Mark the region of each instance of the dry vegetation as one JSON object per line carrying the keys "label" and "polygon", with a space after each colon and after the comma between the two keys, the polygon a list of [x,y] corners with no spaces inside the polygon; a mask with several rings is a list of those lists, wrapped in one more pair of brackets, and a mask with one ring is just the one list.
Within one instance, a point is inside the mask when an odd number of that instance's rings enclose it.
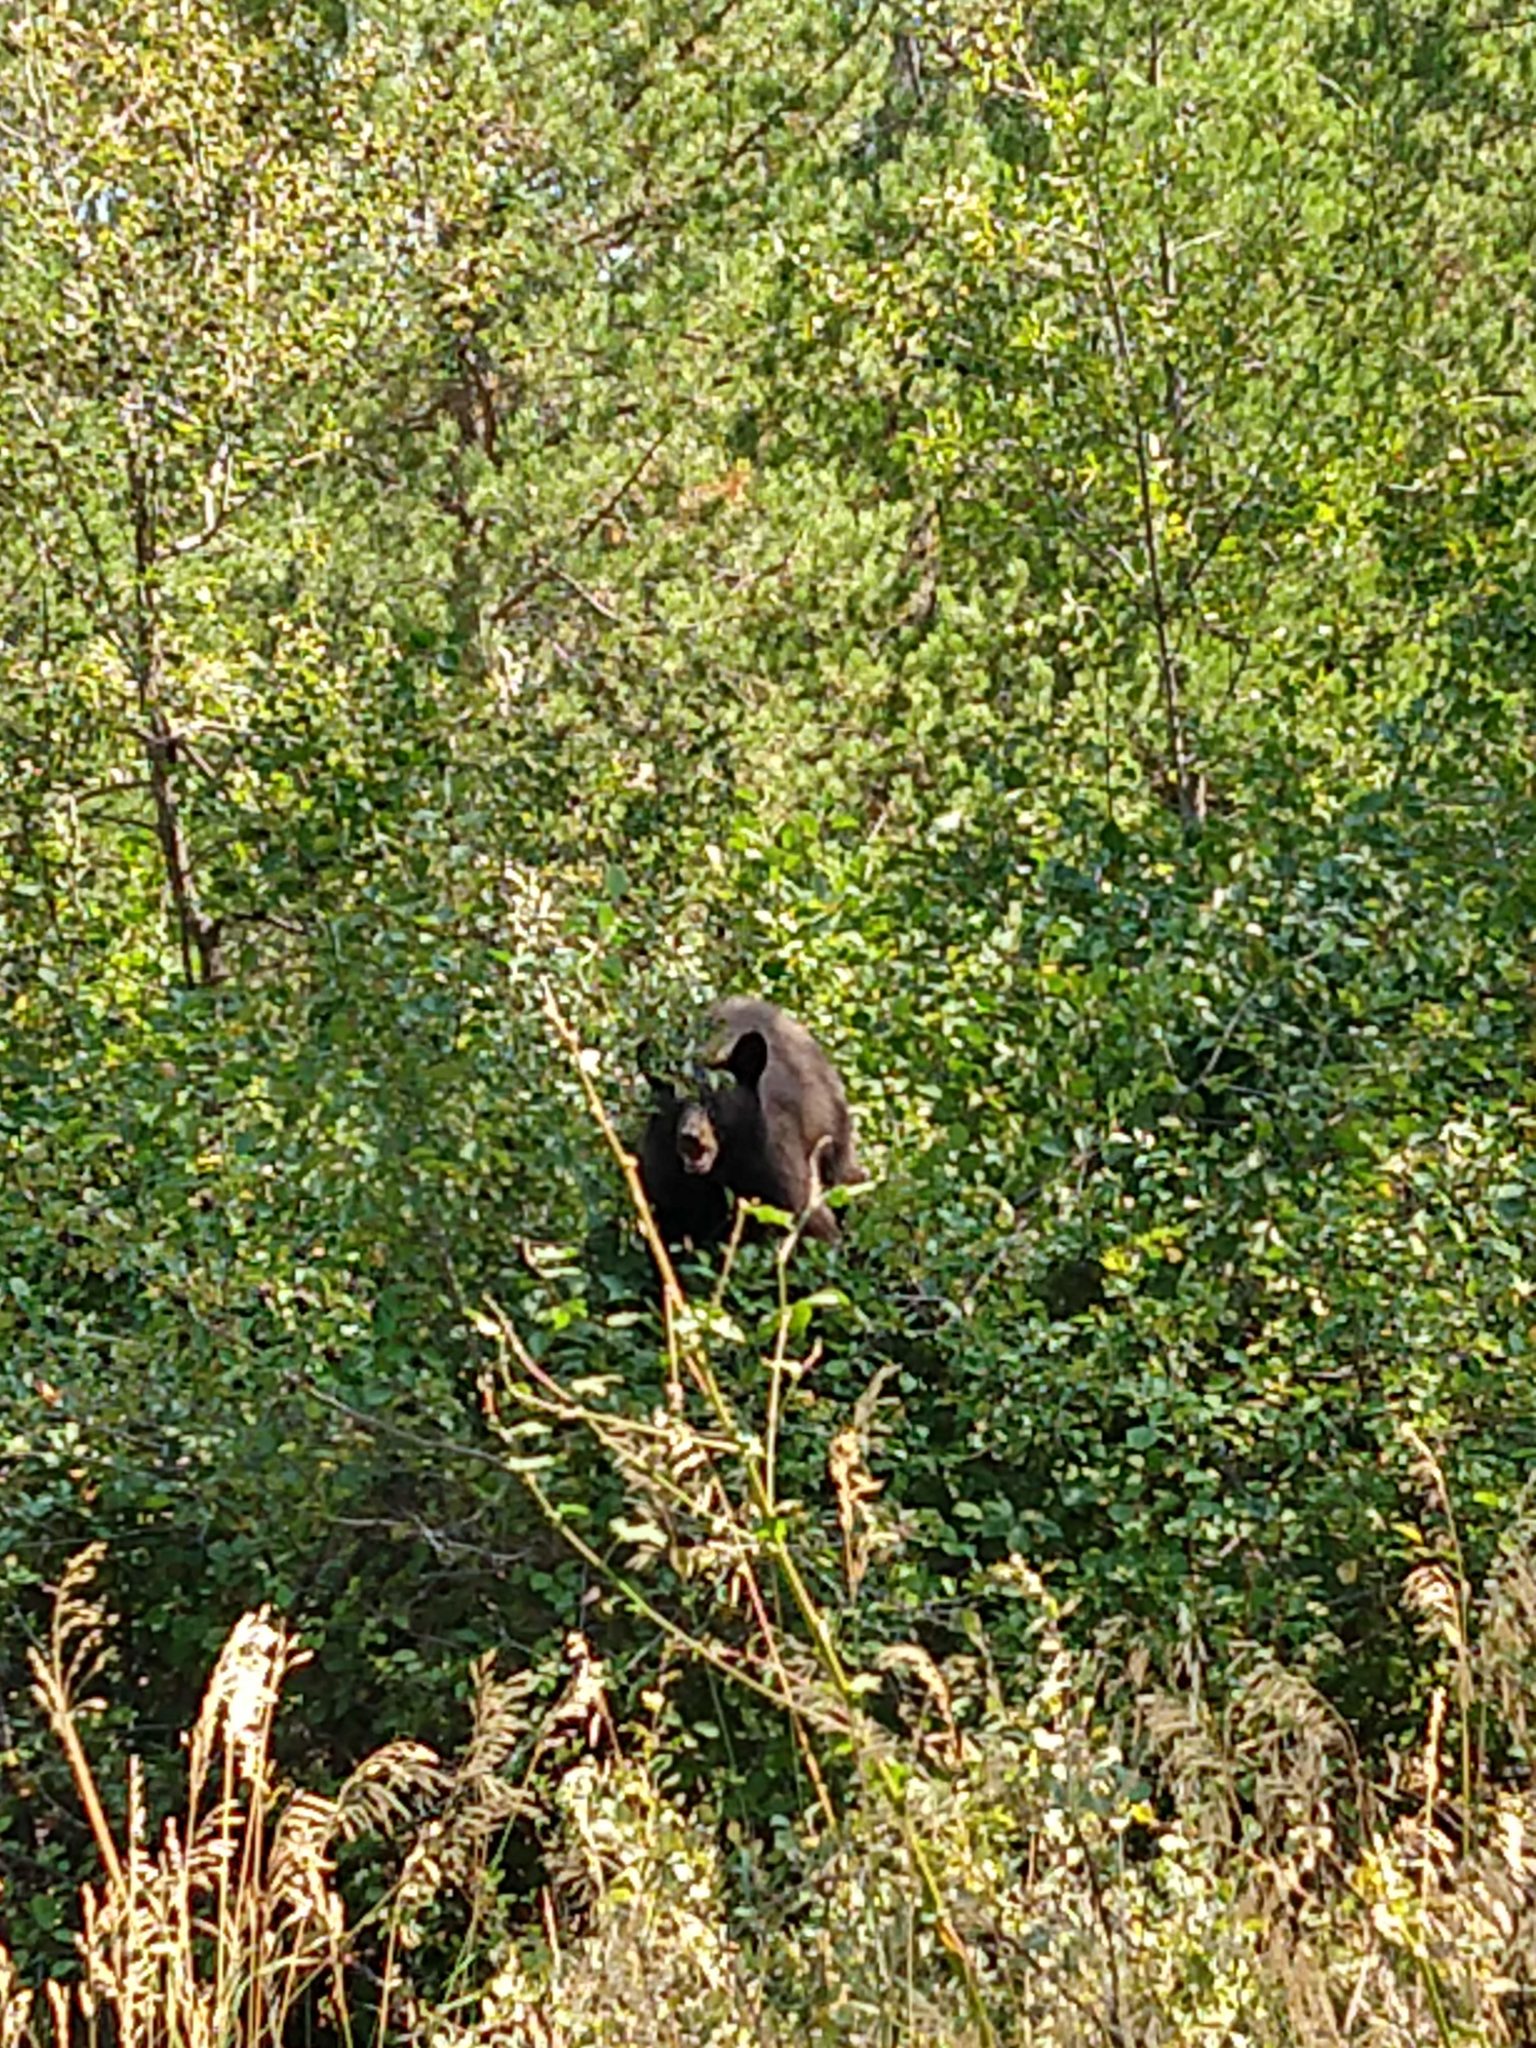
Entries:
{"label": "dry vegetation", "polygon": [[[857,1680],[768,1639],[750,1657],[701,1639],[694,1650],[777,1698],[799,1731],[816,1794],[778,1845],[771,1879],[758,1846],[723,1836],[669,1790],[667,1676],[647,1698],[646,1726],[616,1727],[600,1662],[573,1636],[564,1692],[541,1712],[531,1679],[476,1669],[471,1739],[452,1765],[409,1743],[377,1752],[330,1797],[280,1782],[270,1747],[282,1687],[303,1652],[267,1613],[248,1615],[231,1633],[188,1741],[185,1811],[153,1826],[129,1760],[116,1825],[106,1817],[119,1790],[89,1761],[85,1732],[108,1619],[91,1593],[95,1554],[79,1558],[60,1585],[49,1651],[33,1656],[37,1694],[72,1768],[102,1869],[80,1897],[77,1976],[29,1989],[0,1956],[0,2045],[113,2041],[127,2048],[180,2048],[324,2038],[478,2048],[517,2044],[1023,2043],[1059,2048],[1096,2044],[1525,2042],[1536,1978],[1536,1800],[1489,1779],[1479,1756],[1489,1709],[1520,1739],[1530,1713],[1536,1582],[1519,1530],[1478,1598],[1448,1564],[1420,1574],[1404,1595],[1447,1652],[1419,1742],[1382,1784],[1361,1766],[1349,1728],[1303,1679],[1258,1653],[1215,1687],[1192,1653],[1176,1679],[1159,1681],[1141,1655],[1071,1648],[1040,1577],[1016,1559],[998,1577],[1034,1614],[1037,1652],[1027,1689],[992,1669],[984,1648],[942,1670],[914,1645]],[[634,1484],[675,1517],[685,1492],[736,1560],[738,1589],[777,1561],[725,1485],[714,1439],[673,1417],[629,1430],[620,1448]],[[514,1828],[541,1842],[544,1882],[521,1923],[497,1904],[497,1852]],[[369,1912],[351,1914],[335,1869],[339,1846],[373,1836],[393,1876]],[[850,1551],[869,1536],[877,1508],[851,1440],[838,1454]],[[519,1380],[514,1347],[498,1394],[556,1406],[553,1387]],[[900,1710],[879,1726],[864,1708],[877,1688]],[[1425,1489],[1449,1509],[1437,1468],[1424,1451]],[[450,1954],[441,1906],[458,1901]]]}

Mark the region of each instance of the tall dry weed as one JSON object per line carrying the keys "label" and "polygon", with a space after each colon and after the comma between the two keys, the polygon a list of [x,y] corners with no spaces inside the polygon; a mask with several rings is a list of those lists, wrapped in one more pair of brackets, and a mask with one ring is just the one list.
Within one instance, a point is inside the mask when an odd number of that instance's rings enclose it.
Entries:
{"label": "tall dry weed", "polygon": [[[452,1765],[409,1743],[383,1748],[329,1796],[284,1785],[271,1759],[281,1689],[303,1652],[265,1610],[243,1618],[221,1653],[188,1743],[184,1811],[152,1830],[136,1765],[125,1766],[121,1801],[105,1797],[85,1742],[110,1622],[94,1592],[95,1551],[65,1573],[47,1648],[33,1659],[37,1692],[74,1774],[101,1868],[80,1894],[79,1980],[27,1986],[0,1950],[0,2048],[111,2042],[125,2048],[271,2048],[299,2036],[422,2048],[772,2048],[823,2040],[848,2048],[981,2048],[992,2039],[1028,2048],[1459,2048],[1529,2048],[1536,2033],[1536,1798],[1524,1775],[1480,1767],[1468,1801],[1466,1733],[1479,1713],[1498,1717],[1507,1750],[1530,1724],[1536,1617],[1525,1539],[1514,1532],[1479,1598],[1448,1556],[1404,1585],[1404,1604],[1444,1653],[1415,1750],[1389,1784],[1373,1783],[1347,1725],[1304,1677],[1255,1648],[1213,1674],[1190,1643],[1158,1679],[1148,1651],[1074,1645],[1041,1575],[1017,1558],[995,1568],[995,1592],[1020,1603],[1029,1672],[1000,1673],[984,1641],[949,1659],[897,1643],[837,1683],[815,1646],[784,1630],[754,1648],[704,1644],[717,1673],[785,1706],[804,1740],[865,1768],[805,1784],[802,1804],[744,1826],[679,1795],[671,1763],[680,1728],[665,1675],[647,1694],[643,1724],[623,1726],[590,1643],[573,1634],[564,1689],[541,1711],[536,1676],[476,1667],[472,1734]],[[667,1465],[684,1417],[623,1446],[669,1515],[729,1521],[730,1496],[699,1483],[714,1454],[696,1443],[676,1476]],[[371,1832],[396,1839],[399,1873],[371,1928],[350,1925],[334,1867],[339,1846]],[[510,1828],[539,1840],[543,1875],[534,1904],[516,1912],[503,1894],[498,1851]],[[875,1496],[857,1486],[843,1534],[858,1543]],[[737,1527],[721,1549],[756,1570],[764,1555]],[[724,1574],[721,1595],[752,1616],[750,1590]]]}
{"label": "tall dry weed", "polygon": [[[276,1778],[270,1745],[283,1684],[306,1655],[265,1609],[241,1618],[224,1644],[187,1743],[187,1805],[151,1839],[137,1760],[126,1764],[122,1824],[115,1832],[84,1741],[109,1620],[92,1589],[99,1546],[72,1561],[56,1594],[48,1650],[32,1653],[35,1691],[69,1763],[104,1873],[80,1889],[79,1982],[49,1988],[50,2025],[56,2038],[108,2039],[121,2048],[197,2048],[282,2042],[302,2002],[317,1992],[344,2027],[350,1954],[346,1915],[334,1882],[336,1845],[402,1823],[417,1800],[437,1795],[445,1776],[434,1754],[417,1744],[397,1742],[374,1754],[329,1798],[285,1786]],[[6,2048],[29,2039],[36,2019],[11,1983],[9,2002],[0,2004]]]}

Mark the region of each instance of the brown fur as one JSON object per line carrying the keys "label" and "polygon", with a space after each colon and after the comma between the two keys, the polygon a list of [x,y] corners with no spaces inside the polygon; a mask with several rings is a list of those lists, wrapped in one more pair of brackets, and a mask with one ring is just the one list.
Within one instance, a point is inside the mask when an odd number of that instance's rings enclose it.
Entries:
{"label": "brown fur", "polygon": [[721,1141],[719,1171],[733,1192],[805,1217],[804,1234],[833,1242],[841,1235],[835,1218],[819,1198],[826,1188],[858,1183],[867,1177],[858,1160],[846,1096],[837,1071],[806,1027],[764,999],[730,998],[717,1005],[712,1015],[718,1030],[709,1059],[732,1074],[734,1085],[716,1099],[714,1114]]}

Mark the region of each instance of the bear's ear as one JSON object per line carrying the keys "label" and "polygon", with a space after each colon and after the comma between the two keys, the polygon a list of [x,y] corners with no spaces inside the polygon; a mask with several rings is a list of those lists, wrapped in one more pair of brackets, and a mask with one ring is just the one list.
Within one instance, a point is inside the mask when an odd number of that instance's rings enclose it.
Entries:
{"label": "bear's ear", "polygon": [[655,1105],[659,1110],[675,1106],[680,1098],[674,1082],[670,1079],[654,1073],[642,1062],[640,1071],[651,1093]]}
{"label": "bear's ear", "polygon": [[765,1071],[768,1059],[768,1048],[766,1038],[760,1030],[744,1032],[732,1047],[724,1063],[737,1082],[749,1089],[756,1090]]}

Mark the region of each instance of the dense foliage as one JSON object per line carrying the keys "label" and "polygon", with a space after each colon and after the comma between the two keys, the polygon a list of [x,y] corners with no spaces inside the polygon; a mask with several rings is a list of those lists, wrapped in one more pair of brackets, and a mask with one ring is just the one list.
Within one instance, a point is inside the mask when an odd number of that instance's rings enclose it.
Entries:
{"label": "dense foliage", "polygon": [[[1530,250],[1536,242],[1536,22],[1471,0],[1211,0],[1180,16],[1148,0],[601,7],[497,0],[31,0],[0,24],[0,578],[0,1851],[9,1942],[28,1969],[60,1963],[72,1884],[91,1862],[25,1662],[68,1556],[101,1540],[125,1669],[108,1728],[148,1753],[152,1805],[216,1650],[241,1612],[269,1600],[318,1654],[294,1682],[280,1740],[316,1776],[407,1733],[449,1748],[484,1650],[556,1678],[567,1631],[597,1644],[622,1719],[684,1640],[737,1640],[739,1583],[689,1564],[622,1432],[665,1408],[668,1367],[647,1262],[583,1081],[632,1139],[646,1058],[678,1059],[713,994],[764,992],[812,1023],[844,1070],[877,1184],[845,1211],[846,1243],[777,1268],[770,1246],[689,1278],[723,1383],[753,1416],[778,1342],[768,1524],[796,1571],[847,1667],[981,1655],[1005,1694],[1043,1682],[1037,1603],[1019,1603],[1008,1559],[1041,1573],[1071,1652],[1214,1687],[1260,1658],[1317,1688],[1385,1779],[1462,1660],[1470,1610],[1427,1639],[1403,1583],[1480,1584],[1524,1512],[1536,1445],[1531,1329],[1536,575]],[[808,1806],[803,1727],[705,1660],[683,1673],[667,1793],[757,1844]],[[877,1527],[857,1568],[829,1455],[857,1413]],[[490,1427],[507,1344],[563,1391],[521,1436]],[[1478,1769],[1524,1775],[1524,1721],[1491,1698],[1477,1718]],[[511,1921],[543,1869],[531,1827],[497,1866]]]}

